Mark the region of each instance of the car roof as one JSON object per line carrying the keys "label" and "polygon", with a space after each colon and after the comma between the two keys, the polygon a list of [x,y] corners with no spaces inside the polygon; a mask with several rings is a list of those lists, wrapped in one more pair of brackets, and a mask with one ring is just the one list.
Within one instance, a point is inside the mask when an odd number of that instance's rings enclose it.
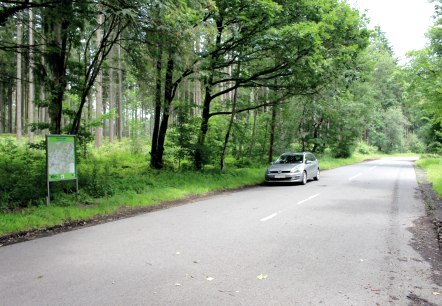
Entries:
{"label": "car roof", "polygon": [[312,154],[309,152],[286,152],[280,155],[304,155],[309,153]]}

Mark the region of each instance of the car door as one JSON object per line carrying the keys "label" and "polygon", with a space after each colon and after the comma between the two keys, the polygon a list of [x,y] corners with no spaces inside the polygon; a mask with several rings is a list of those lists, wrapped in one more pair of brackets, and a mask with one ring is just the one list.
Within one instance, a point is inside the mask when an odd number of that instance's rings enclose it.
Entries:
{"label": "car door", "polygon": [[316,158],[312,155],[314,154],[307,153],[306,156],[306,168],[308,180],[316,176],[317,172]]}

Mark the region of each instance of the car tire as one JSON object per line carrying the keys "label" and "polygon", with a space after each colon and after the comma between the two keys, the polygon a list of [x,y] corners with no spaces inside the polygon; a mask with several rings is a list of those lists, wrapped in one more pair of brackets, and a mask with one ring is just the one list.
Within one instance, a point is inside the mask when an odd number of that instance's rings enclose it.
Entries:
{"label": "car tire", "polygon": [[302,180],[301,184],[304,185],[308,184],[307,183],[307,174],[305,170],[303,173]]}
{"label": "car tire", "polygon": [[319,181],[320,175],[320,170],[318,169],[316,176],[314,178],[315,181]]}

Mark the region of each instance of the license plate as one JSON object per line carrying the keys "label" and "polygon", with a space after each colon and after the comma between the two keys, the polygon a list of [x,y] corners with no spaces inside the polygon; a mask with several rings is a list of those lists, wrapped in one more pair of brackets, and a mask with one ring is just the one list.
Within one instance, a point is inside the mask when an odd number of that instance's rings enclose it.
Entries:
{"label": "license plate", "polygon": [[285,178],[285,175],[275,175],[275,178],[279,179],[284,178]]}

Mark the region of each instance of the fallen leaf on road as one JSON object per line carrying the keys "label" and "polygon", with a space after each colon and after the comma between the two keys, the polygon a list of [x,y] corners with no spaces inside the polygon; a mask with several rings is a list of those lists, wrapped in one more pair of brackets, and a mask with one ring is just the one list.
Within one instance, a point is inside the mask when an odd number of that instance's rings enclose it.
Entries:
{"label": "fallen leaf on road", "polygon": [[181,286],[181,284],[177,283],[176,282],[175,286]]}
{"label": "fallen leaf on road", "polygon": [[213,277],[207,277],[206,280],[211,281],[215,280],[214,279]]}
{"label": "fallen leaf on road", "polygon": [[441,295],[441,293],[437,292],[433,292],[433,295]]}
{"label": "fallen leaf on road", "polygon": [[269,275],[265,275],[261,274],[257,276],[257,279],[262,280],[266,279],[268,276]]}
{"label": "fallen leaf on road", "polygon": [[177,255],[178,255],[182,254],[179,252],[174,253]]}

